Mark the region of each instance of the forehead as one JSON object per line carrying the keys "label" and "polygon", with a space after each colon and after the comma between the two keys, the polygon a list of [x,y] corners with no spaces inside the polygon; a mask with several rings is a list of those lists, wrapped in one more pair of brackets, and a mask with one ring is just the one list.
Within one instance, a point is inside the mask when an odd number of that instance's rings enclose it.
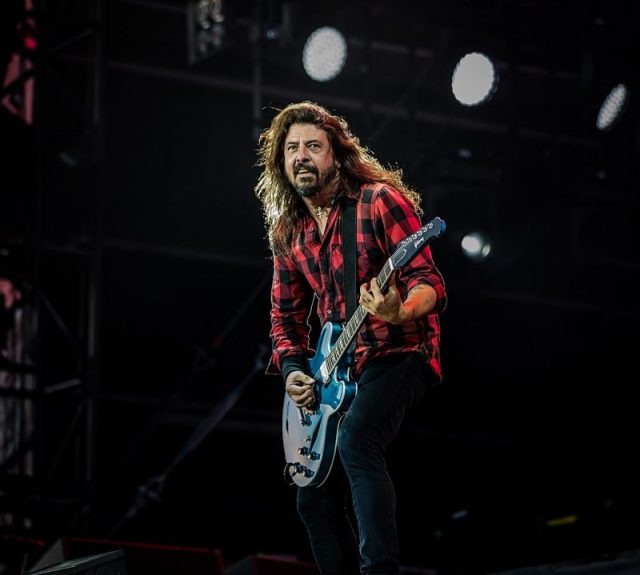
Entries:
{"label": "forehead", "polygon": [[314,124],[306,123],[294,123],[289,128],[285,137],[285,141],[306,141],[311,140],[328,141],[328,137],[325,131]]}

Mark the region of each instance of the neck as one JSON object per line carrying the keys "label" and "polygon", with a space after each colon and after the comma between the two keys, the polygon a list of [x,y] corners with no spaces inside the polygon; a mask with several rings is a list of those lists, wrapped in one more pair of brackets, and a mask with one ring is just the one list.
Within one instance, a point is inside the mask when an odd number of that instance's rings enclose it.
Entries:
{"label": "neck", "polygon": [[327,215],[331,209],[335,197],[337,192],[337,185],[327,187],[312,197],[304,198],[304,201],[310,211],[315,217],[320,218]]}
{"label": "neck", "polygon": [[315,209],[315,214],[318,219],[321,219],[327,215],[330,210],[330,207],[317,206]]}

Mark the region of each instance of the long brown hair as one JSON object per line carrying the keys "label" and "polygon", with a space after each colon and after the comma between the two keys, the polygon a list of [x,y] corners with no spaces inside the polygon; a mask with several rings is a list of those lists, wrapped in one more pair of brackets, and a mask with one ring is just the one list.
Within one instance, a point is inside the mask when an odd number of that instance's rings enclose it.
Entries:
{"label": "long brown hair", "polygon": [[285,253],[289,250],[295,225],[305,208],[304,203],[287,178],[284,165],[284,140],[292,124],[299,123],[313,124],[325,131],[331,144],[335,158],[340,165],[341,188],[350,194],[357,194],[362,184],[378,182],[389,185],[404,194],[420,215],[420,195],[402,182],[402,169],[384,168],[365,146],[361,145],[358,138],[352,134],[346,121],[314,102],[304,101],[299,103],[293,103],[278,111],[268,128],[261,132],[258,142],[258,166],[262,166],[263,170],[254,189],[256,195],[261,202],[270,246],[274,254]]}

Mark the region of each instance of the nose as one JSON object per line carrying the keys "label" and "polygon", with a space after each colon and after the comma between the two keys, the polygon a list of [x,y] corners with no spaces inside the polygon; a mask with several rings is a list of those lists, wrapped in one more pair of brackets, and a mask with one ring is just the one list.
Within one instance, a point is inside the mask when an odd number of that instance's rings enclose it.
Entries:
{"label": "nose", "polygon": [[308,152],[306,146],[301,146],[297,148],[295,156],[295,164],[302,163],[309,161],[309,157]]}

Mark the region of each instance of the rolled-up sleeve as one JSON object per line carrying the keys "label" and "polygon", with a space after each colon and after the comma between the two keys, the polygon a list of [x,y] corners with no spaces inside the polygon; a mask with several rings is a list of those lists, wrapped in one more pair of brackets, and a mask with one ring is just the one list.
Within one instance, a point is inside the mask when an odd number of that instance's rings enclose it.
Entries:
{"label": "rolled-up sleeve", "polygon": [[[387,253],[392,254],[396,251],[401,241],[422,227],[422,222],[410,203],[404,195],[394,189],[385,187],[378,191],[374,203],[374,208],[376,216],[377,238],[384,238],[386,243],[383,247]],[[432,313],[438,313],[444,310],[447,304],[447,297],[443,277],[434,263],[430,247],[428,243],[415,257],[410,264],[399,269],[397,279],[407,293],[416,286],[420,284],[428,284],[435,290],[437,298]]]}

